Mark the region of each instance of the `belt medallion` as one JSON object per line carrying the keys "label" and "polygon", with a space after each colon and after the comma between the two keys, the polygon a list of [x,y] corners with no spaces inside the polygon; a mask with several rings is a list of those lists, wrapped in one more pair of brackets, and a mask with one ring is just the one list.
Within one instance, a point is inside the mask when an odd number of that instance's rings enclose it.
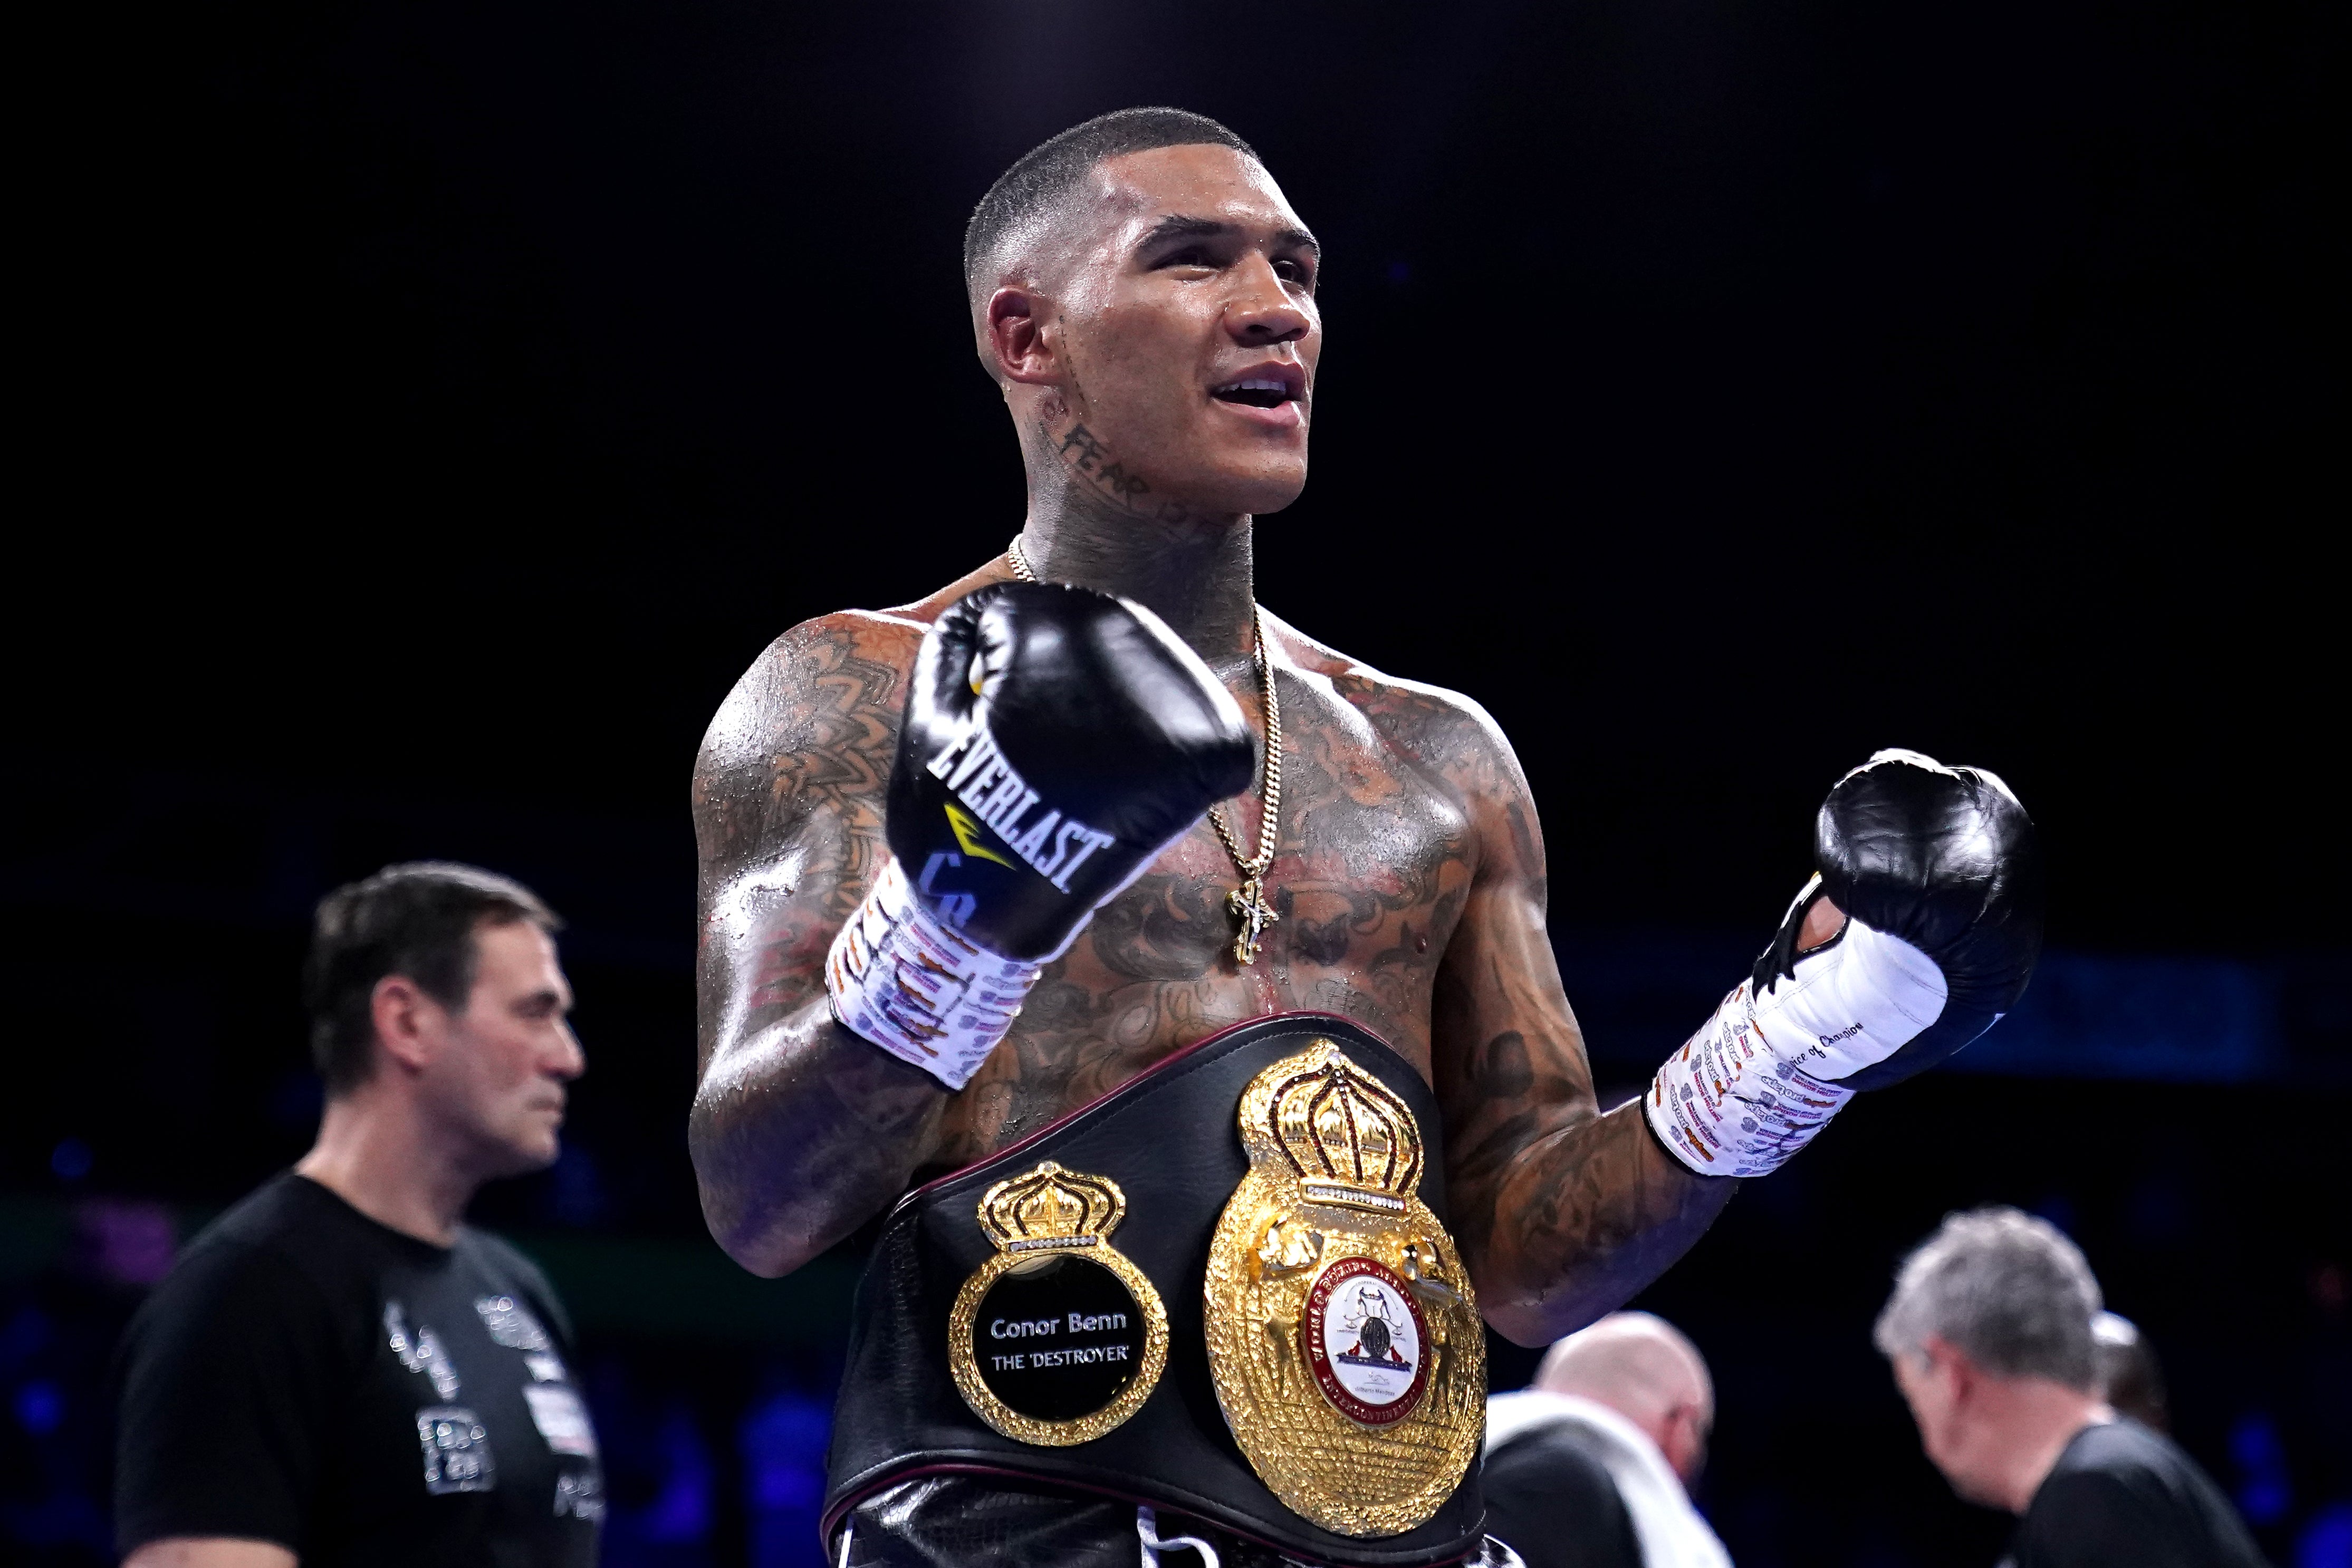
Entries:
{"label": "belt medallion", "polygon": [[1147,1276],[1108,1242],[1109,1234],[1125,1216],[1126,1195],[1111,1178],[1066,1169],[1051,1160],[988,1188],[978,1206],[978,1222],[998,1249],[963,1282],[950,1315],[949,1358],[956,1386],[973,1413],[1003,1436],[1038,1446],[1063,1447],[1089,1441],[1119,1427],[1141,1406],[1162,1376],[1170,1333],[1164,1305]]}
{"label": "belt medallion", "polygon": [[1430,1520],[1459,1485],[1483,1438],[1486,1387],[1484,1337],[1471,1286],[1449,1236],[1418,1194],[1426,1155],[1411,1107],[1327,1040],[1261,1072],[1242,1094],[1237,1117],[1250,1167],[1224,1207],[1210,1249],[1204,1315],[1218,1401],[1246,1459],[1284,1504],[1322,1529],[1359,1538],[1400,1534]]}

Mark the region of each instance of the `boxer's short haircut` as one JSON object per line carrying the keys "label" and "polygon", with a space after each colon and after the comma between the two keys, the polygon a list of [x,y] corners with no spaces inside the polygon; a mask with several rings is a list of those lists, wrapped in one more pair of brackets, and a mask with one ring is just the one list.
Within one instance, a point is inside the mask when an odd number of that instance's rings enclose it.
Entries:
{"label": "boxer's short haircut", "polygon": [[404,976],[445,1007],[461,1013],[467,1004],[478,971],[477,930],[526,921],[551,934],[562,928],[562,919],[531,891],[509,878],[457,862],[422,862],[391,865],[362,880],[338,888],[319,903],[304,975],[304,998],[310,1019],[313,1057],[330,1098],[360,1086],[373,1071],[375,1037],[372,1005],[375,986],[388,975]]}
{"label": "boxer's short haircut", "polygon": [[1207,117],[1172,107],[1141,107],[1110,112],[1066,130],[1030,151],[1007,169],[980,201],[967,226],[962,259],[968,292],[978,293],[985,277],[993,273],[1003,243],[1080,190],[1093,166],[1107,159],[1133,152],[1181,145],[1221,145],[1256,161],[1255,150],[1230,129]]}
{"label": "boxer's short haircut", "polygon": [[1928,1336],[1941,1336],[1986,1370],[2000,1376],[2042,1378],[2088,1392],[2100,1386],[2100,1366],[2093,1323],[2103,1304],[2099,1287],[2081,1250],[2054,1226],[2011,1207],[1990,1207],[1949,1215],[1937,1232],[1910,1254],[1898,1271],[1895,1288],[1874,1324],[1874,1342],[1884,1355],[1918,1357]]}

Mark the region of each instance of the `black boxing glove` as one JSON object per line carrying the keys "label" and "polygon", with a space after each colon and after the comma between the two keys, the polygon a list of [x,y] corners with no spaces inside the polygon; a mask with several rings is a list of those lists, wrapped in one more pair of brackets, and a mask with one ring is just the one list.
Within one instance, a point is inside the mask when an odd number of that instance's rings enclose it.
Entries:
{"label": "black boxing glove", "polygon": [[[1885,750],[1839,782],[1821,810],[1815,830],[1816,874],[1798,896],[1749,978],[1727,996],[1715,1018],[1659,1070],[1644,1105],[1654,1131],[1689,1167],[1705,1175],[1759,1176],[1786,1162],[1856,1092],[1896,1082],[1955,1053],[2011,1009],[2027,984],[2042,942],[2042,878],[2031,820],[2000,778],[1983,769],[1947,768],[1914,751]],[[1796,946],[1807,912],[1825,896],[1845,914],[1845,925],[1826,944],[1800,956]]]}
{"label": "black boxing glove", "polygon": [[1246,789],[1254,774],[1255,743],[1236,704],[1200,659],[1150,612],[1125,600],[1058,584],[1003,583],[974,591],[946,611],[928,632],[917,661],[888,789],[886,836],[893,856],[829,953],[826,979],[835,1018],[846,1028],[960,1089],[1003,1036],[1040,969],[1066,948],[1096,909],[1120,892],[1213,803]]}

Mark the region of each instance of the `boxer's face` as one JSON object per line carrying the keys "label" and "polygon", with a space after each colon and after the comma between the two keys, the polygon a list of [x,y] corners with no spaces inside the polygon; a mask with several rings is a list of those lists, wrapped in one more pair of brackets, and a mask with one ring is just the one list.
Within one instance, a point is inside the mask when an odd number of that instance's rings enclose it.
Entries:
{"label": "boxer's face", "polygon": [[567,1020],[572,997],[550,936],[528,921],[481,926],[476,934],[478,973],[465,1012],[446,1016],[447,1037],[428,1069],[429,1093],[442,1117],[468,1146],[468,1162],[485,1177],[544,1168],[558,1156],[568,1082],[584,1071],[584,1057]]}
{"label": "boxer's face", "polygon": [[1222,146],[1180,146],[1123,155],[1097,166],[1095,197],[1069,222],[1070,248],[1038,310],[1046,355],[1043,434],[1075,479],[1141,518],[1275,511],[1291,503],[1304,486],[1321,325],[1315,298],[1318,247],[1270,175],[1257,162]]}

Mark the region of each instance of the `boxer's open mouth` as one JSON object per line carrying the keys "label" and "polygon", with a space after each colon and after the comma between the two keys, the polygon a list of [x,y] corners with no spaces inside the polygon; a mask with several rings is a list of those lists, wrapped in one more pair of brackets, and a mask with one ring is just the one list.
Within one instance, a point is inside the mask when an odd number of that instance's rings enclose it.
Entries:
{"label": "boxer's open mouth", "polygon": [[1273,409],[1298,399],[1304,392],[1304,373],[1295,366],[1278,365],[1263,368],[1213,389],[1211,395],[1220,401],[1262,409]]}
{"label": "boxer's open mouth", "polygon": [[1252,378],[1217,389],[1213,395],[1223,401],[1243,403],[1260,408],[1273,408],[1290,400],[1290,392],[1277,382]]}

